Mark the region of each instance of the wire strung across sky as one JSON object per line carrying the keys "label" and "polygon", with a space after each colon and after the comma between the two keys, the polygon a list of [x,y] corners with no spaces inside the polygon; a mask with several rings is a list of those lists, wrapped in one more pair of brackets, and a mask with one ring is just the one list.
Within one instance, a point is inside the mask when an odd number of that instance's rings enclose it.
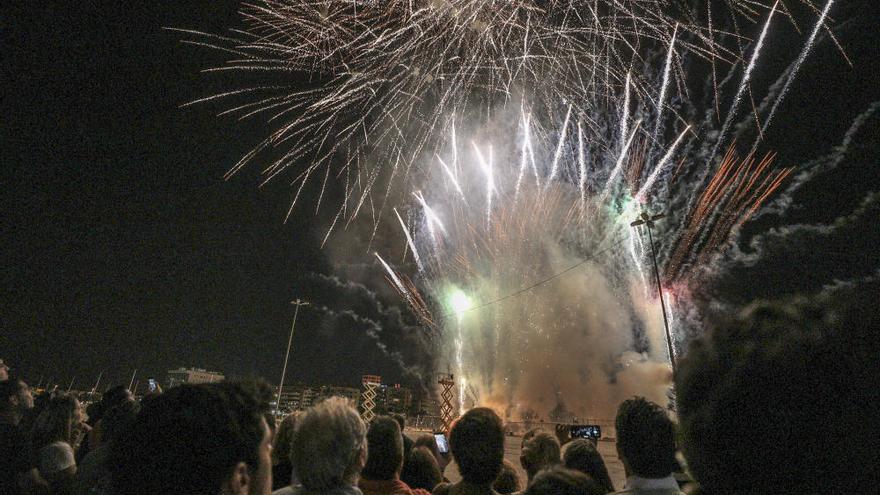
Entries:
{"label": "wire strung across sky", "polygon": [[458,311],[443,314],[444,317],[454,316],[484,308],[506,300],[515,297],[539,287],[581,266],[614,248],[621,244],[626,239],[620,239],[609,246],[594,253],[575,264],[568,267],[561,271],[556,273],[533,284],[496,299]]}

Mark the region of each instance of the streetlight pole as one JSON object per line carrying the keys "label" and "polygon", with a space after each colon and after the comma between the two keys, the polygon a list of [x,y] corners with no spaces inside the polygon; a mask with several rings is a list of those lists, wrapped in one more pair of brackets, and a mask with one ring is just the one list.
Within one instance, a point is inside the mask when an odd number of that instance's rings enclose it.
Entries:
{"label": "streetlight pole", "polygon": [[97,389],[100,383],[101,379],[103,375],[103,369],[99,374],[99,376],[95,384],[91,390],[88,397],[89,397],[89,401],[91,401],[93,397],[93,396]]}
{"label": "streetlight pole", "polygon": [[134,383],[137,371],[137,369],[136,368],[133,372],[133,374],[128,387],[128,390],[131,391],[133,383]]}
{"label": "streetlight pole", "polygon": [[280,408],[280,400],[287,368],[292,340],[293,335],[300,306],[308,305],[309,303],[298,298],[290,303],[296,306],[295,312],[289,336],[282,372],[280,379],[276,402],[275,415],[278,415]]}
{"label": "streetlight pole", "polygon": [[656,281],[660,300],[669,357],[673,373],[676,371],[676,365],[672,342],[665,305],[665,301],[663,292],[652,234],[652,230],[655,221],[664,217],[664,213],[651,216],[643,211],[640,218],[630,224],[634,228],[644,224],[647,227],[654,271]]}

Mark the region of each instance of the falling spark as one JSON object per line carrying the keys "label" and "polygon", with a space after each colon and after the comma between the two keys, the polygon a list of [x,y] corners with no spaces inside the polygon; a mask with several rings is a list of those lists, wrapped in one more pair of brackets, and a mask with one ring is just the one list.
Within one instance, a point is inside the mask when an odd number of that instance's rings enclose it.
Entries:
{"label": "falling spark", "polygon": [[623,105],[620,118],[620,130],[621,156],[626,152],[624,151],[628,144],[626,144],[626,137],[628,134],[628,122],[629,118],[631,75],[629,70],[626,75],[624,97]]}
{"label": "falling spark", "polygon": [[631,146],[634,138],[638,131],[642,120],[637,121],[635,126],[625,143],[620,152],[617,160],[607,181],[603,190],[602,199],[600,200],[600,204],[604,204],[617,177],[620,174],[624,161]]}
{"label": "falling spark", "polygon": [[[661,145],[662,115],[675,109],[666,104],[675,58],[680,52],[712,62],[713,82],[717,60],[739,57],[728,44],[740,40],[713,26],[710,14],[707,28],[699,24],[696,10],[685,7],[688,23],[678,24],[682,11],[667,0],[563,0],[554,2],[461,0],[389,0],[381,2],[259,0],[243,4],[240,14],[244,25],[225,35],[171,28],[184,36],[183,43],[214,50],[228,56],[225,63],[205,69],[205,73],[255,73],[258,80],[194,100],[190,103],[226,105],[219,113],[244,118],[264,118],[272,130],[231,168],[227,177],[265,156],[278,153],[263,169],[263,184],[286,173],[296,175],[297,192],[292,201],[290,212],[310,182],[320,182],[319,207],[331,177],[344,178],[346,204],[332,223],[347,225],[367,206],[373,218],[381,217],[394,187],[387,187],[381,202],[370,190],[377,184],[414,180],[415,163],[446,143],[443,138],[451,133],[454,144],[460,122],[472,123],[475,108],[494,109],[522,95],[521,110],[529,113],[527,125],[542,139],[557,126],[550,117],[562,101],[580,116],[591,110],[602,94],[620,102],[619,135],[613,140],[623,150],[630,129],[634,100],[650,98],[652,77],[635,65],[647,52],[665,44],[666,58],[651,145]],[[731,0],[725,3],[730,16],[753,22],[759,7],[769,6],[766,0]],[[769,17],[732,109],[737,109],[769,26]],[[521,164],[531,164],[537,182],[546,177],[536,164],[533,139],[522,143],[529,156]],[[456,145],[448,168],[461,181]],[[612,96],[617,82],[624,81],[623,99]],[[717,141],[713,157],[729,127],[729,121]],[[557,157],[551,176],[559,172]]]}
{"label": "falling spark", "polygon": [[377,252],[373,253],[383,266],[385,269],[394,285],[398,290],[400,292],[405,295],[408,300],[410,300],[409,292],[397,274],[385,261]]}
{"label": "falling spark", "polygon": [[790,167],[775,171],[769,170],[775,156],[769,153],[757,163],[751,154],[741,161],[731,146],[722,160],[721,165],[699,197],[669,259],[667,272],[669,277],[678,277],[687,258],[704,262],[715,253],[721,243],[728,239],[732,230],[747,220],[781,184],[784,179],[793,171]]}
{"label": "falling spark", "polygon": [[582,210],[586,197],[586,159],[584,147],[583,130],[580,121],[578,123],[578,155],[579,177],[578,183],[581,196],[581,204]]}
{"label": "falling spark", "polygon": [[657,101],[657,115],[654,130],[652,136],[652,143],[656,143],[662,123],[663,110],[665,103],[666,94],[669,82],[671,67],[673,59],[674,49],[678,28],[678,24],[676,23],[670,43],[666,58],[659,98]]}
{"label": "falling spark", "polygon": [[417,191],[413,193],[413,195],[421,205],[428,221],[428,225],[431,236],[435,239],[436,235],[434,228],[436,224],[445,235],[446,232],[445,227],[436,214],[427,204],[421,191]]}
{"label": "falling spark", "polygon": [[[776,113],[777,109],[787,94],[791,85],[813,46],[818,33],[824,23],[827,16],[835,0],[828,0],[822,12],[800,54],[788,76],[781,91],[775,101],[768,116],[763,123],[760,134],[763,135],[769,126]],[[756,139],[752,149],[752,153],[757,149],[759,139]]]}
{"label": "falling spark", "polygon": [[736,94],[732,102],[726,118],[716,140],[711,154],[707,163],[711,165],[731,123],[744,93],[748,86],[752,73],[762,49],[766,35],[779,2],[779,0],[775,0],[754,49],[749,63],[744,72],[743,77]]}
{"label": "falling spark", "polygon": [[404,233],[410,250],[412,251],[414,259],[418,267],[419,271],[424,271],[424,267],[421,261],[418,250],[405,223],[396,208],[392,208],[399,221]]}
{"label": "falling spark", "polygon": [[639,191],[636,196],[636,201],[640,203],[644,203],[647,195],[657,178],[664,168],[666,164],[671,158],[678,145],[687,132],[690,130],[691,126],[689,124],[679,135],[669,148]]}
{"label": "falling spark", "polygon": [[548,180],[548,182],[553,180],[556,176],[559,160],[562,155],[563,147],[567,134],[568,125],[572,109],[571,105],[569,105],[561,132],[553,159],[550,174]]}
{"label": "falling spark", "polygon": [[495,188],[494,185],[494,179],[491,149],[490,147],[490,155],[488,161],[484,158],[478,146],[473,142],[471,142],[477,156],[480,167],[486,177],[486,204],[487,224],[488,226],[491,222],[492,196]]}
{"label": "falling spark", "polygon": [[530,151],[529,144],[529,114],[523,114],[521,122],[522,122],[523,134],[521,149],[521,158],[520,169],[515,188],[515,198],[518,198],[524,174],[527,167],[528,153]]}
{"label": "falling spark", "polygon": [[459,193],[463,200],[466,198],[460,186],[456,177],[447,165],[439,155],[435,155],[438,161],[441,165],[450,180],[458,193]]}

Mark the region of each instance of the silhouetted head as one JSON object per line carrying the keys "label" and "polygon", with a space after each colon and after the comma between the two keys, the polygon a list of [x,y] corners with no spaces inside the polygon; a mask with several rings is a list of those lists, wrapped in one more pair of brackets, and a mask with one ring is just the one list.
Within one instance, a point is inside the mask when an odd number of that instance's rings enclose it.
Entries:
{"label": "silhouetted head", "polygon": [[423,434],[416,438],[413,445],[414,448],[419,447],[425,447],[433,454],[439,465],[440,459],[440,455],[436,440],[433,435],[429,434]]}
{"label": "silhouetted head", "polygon": [[778,493],[835,493],[877,487],[877,406],[880,367],[876,362],[880,354],[879,281],[851,289],[843,289],[810,299],[799,298],[777,303],[758,302],[735,315],[710,323],[706,336],[692,345],[676,375],[679,418],[682,432],[682,447],[692,475],[707,492]]}
{"label": "silhouetted head", "polygon": [[114,495],[154,495],[160,493],[190,493],[197,494],[240,493],[265,495],[271,491],[271,437],[262,413],[267,405],[261,404],[241,384],[227,382],[215,384],[184,385],[173,388],[146,401],[130,429],[111,443],[111,467]]}
{"label": "silhouetted head", "polygon": [[456,421],[452,428],[450,436],[450,447],[463,479],[471,484],[480,485],[492,485],[501,469],[504,453],[504,434],[502,421],[494,411],[488,408],[473,408]]}
{"label": "silhouetted head", "polygon": [[566,468],[573,469],[584,473],[601,485],[608,492],[615,491],[604,462],[596,447],[592,441],[583,438],[579,438],[569,442],[566,446],[563,457],[563,463]]}
{"label": "silhouetted head", "polygon": [[403,432],[405,429],[406,425],[406,421],[405,417],[401,414],[392,414],[391,417],[398,423],[400,431]]}
{"label": "silhouetted head", "polygon": [[140,408],[139,403],[131,400],[122,403],[106,411],[101,421],[101,440],[102,444],[115,442],[123,435],[129,431],[133,426]]}
{"label": "silhouetted head", "polygon": [[535,477],[529,487],[524,493],[527,495],[601,495],[605,493],[603,489],[586,475],[579,471],[564,468],[560,466],[556,466],[549,469],[539,472]]}
{"label": "silhouetted head", "polygon": [[298,422],[298,412],[294,412],[285,416],[278,427],[274,438],[272,455],[273,459],[273,464],[278,464],[284,462],[291,463],[291,457],[292,445],[296,427]]}
{"label": "silhouetted head", "polygon": [[493,484],[493,489],[501,495],[519,492],[522,488],[518,474],[514,465],[509,461],[504,459],[501,471]]}
{"label": "silhouetted head", "polygon": [[414,447],[401,475],[401,480],[414,489],[421,488],[431,492],[442,480],[442,474],[436,459],[430,451],[425,447]]}
{"label": "silhouetted head", "polygon": [[0,414],[17,423],[25,413],[34,408],[34,399],[30,389],[23,380],[15,378],[0,381]]}
{"label": "silhouetted head", "polygon": [[361,473],[362,477],[369,480],[393,480],[398,478],[403,464],[403,443],[398,423],[393,418],[386,416],[379,416],[373,420],[367,432],[367,445],[368,453],[366,463]]}
{"label": "silhouetted head", "polygon": [[617,447],[619,455],[631,474],[646,478],[663,478],[673,473],[677,466],[675,455],[676,450],[674,425],[664,410],[658,405],[640,397],[637,397],[623,402],[619,407],[615,422],[617,437]]}

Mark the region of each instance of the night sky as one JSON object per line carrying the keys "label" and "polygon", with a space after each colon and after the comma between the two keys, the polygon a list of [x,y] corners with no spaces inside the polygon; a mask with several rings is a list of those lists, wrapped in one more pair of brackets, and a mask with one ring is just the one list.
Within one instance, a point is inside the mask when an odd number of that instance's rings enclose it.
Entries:
{"label": "night sky", "polygon": [[[88,388],[103,369],[106,383],[126,383],[135,368],[141,380],[180,366],[197,366],[237,376],[258,375],[277,383],[293,309],[288,301],[304,295],[328,305],[369,304],[335,292],[316,273],[335,274],[332,258],[319,248],[326,219],[309,213],[294,214],[286,225],[283,221],[292,193],[285,180],[257,188],[257,166],[225,182],[222,175],[266,134],[263,122],[217,118],[218,107],[179,105],[233,85],[223,76],[206,77],[198,71],[222,61],[216,53],[180,44],[178,34],[161,28],[177,27],[219,32],[238,23],[237,2],[212,0],[179,2],[11,2],[0,19],[3,51],[2,174],[2,309],[0,313],[0,356],[32,383],[50,377],[63,384],[76,377],[78,388]],[[870,191],[880,191],[880,109],[869,117],[839,164],[793,196],[796,206],[783,218],[768,215],[747,226],[741,249],[764,248],[765,260],[736,270],[717,284],[718,297],[741,303],[753,298],[821,289],[826,284],[868,277],[880,267],[876,202],[864,205]],[[780,153],[779,163],[796,166],[833,153],[858,115],[880,100],[878,86],[877,1],[849,1],[831,11],[853,68],[825,38],[807,62],[766,139],[766,147]],[[385,375],[391,382],[405,378],[355,326],[336,321],[332,329],[312,310],[302,310],[288,379],[354,385],[366,370]],[[780,29],[769,38],[768,60],[792,61],[802,46],[792,29]],[[832,225],[861,210],[850,224],[820,231],[807,229],[788,235],[793,226]],[[770,62],[756,76],[756,84],[775,78],[784,65]],[[396,300],[378,276],[372,289],[389,305]],[[366,250],[349,256],[370,263]]]}

